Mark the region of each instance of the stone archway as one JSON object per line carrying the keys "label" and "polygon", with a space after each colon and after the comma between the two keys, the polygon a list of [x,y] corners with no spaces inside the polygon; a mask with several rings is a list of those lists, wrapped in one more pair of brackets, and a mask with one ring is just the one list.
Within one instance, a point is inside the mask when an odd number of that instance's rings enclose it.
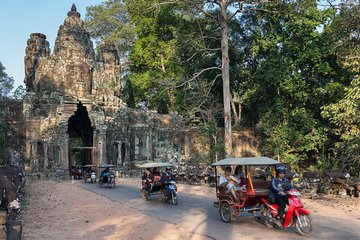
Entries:
{"label": "stone archway", "polygon": [[88,112],[85,106],[80,102],[77,105],[77,109],[72,116],[68,119],[68,127],[67,131],[69,138],[69,169],[73,166],[79,165],[94,164],[93,134],[93,128],[90,121]]}

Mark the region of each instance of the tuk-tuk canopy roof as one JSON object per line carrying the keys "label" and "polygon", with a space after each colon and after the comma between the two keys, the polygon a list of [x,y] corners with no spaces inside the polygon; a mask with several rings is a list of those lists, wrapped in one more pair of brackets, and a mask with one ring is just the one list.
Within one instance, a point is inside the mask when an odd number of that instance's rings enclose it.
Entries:
{"label": "tuk-tuk canopy roof", "polygon": [[100,168],[105,168],[110,167],[108,168],[113,168],[116,166],[112,164],[103,164],[98,167]]}
{"label": "tuk-tuk canopy roof", "polygon": [[161,167],[174,167],[171,163],[163,162],[148,162],[150,163],[145,163],[139,166],[141,168],[146,168]]}
{"label": "tuk-tuk canopy roof", "polygon": [[95,167],[95,165],[91,165],[89,164],[87,165],[83,165],[84,168],[91,167]]}
{"label": "tuk-tuk canopy roof", "polygon": [[244,165],[242,166],[249,165],[253,166],[260,165],[272,165],[279,164],[281,163],[273,159],[266,157],[244,157],[242,158],[227,158],[213,163],[212,166],[218,166],[237,165]]}

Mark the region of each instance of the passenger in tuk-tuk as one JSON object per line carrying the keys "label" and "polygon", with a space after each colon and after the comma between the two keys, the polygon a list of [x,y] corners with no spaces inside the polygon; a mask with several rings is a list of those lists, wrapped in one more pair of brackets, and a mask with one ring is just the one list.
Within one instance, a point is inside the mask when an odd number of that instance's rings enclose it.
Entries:
{"label": "passenger in tuk-tuk", "polygon": [[236,166],[233,176],[240,180],[239,186],[246,186],[247,182],[247,180],[245,172],[243,172],[243,166],[241,165],[237,165],[239,166]]}
{"label": "passenger in tuk-tuk", "polygon": [[227,189],[227,193],[230,192],[236,201],[239,201],[239,197],[236,193],[236,191],[241,191],[243,187],[239,187],[240,181],[240,180],[232,176],[232,168],[229,166],[228,165],[225,169],[225,170],[224,174],[221,175],[219,179],[219,186],[226,187]]}
{"label": "passenger in tuk-tuk", "polygon": [[107,183],[108,181],[108,173],[110,170],[109,166],[108,168],[107,166],[105,170],[101,172],[100,176],[102,180],[103,183]]}
{"label": "passenger in tuk-tuk", "polygon": [[153,173],[152,175],[151,170],[150,168],[146,168],[146,171],[144,173],[142,177],[143,182],[143,186],[148,192],[151,188],[151,184],[153,181]]}
{"label": "passenger in tuk-tuk", "polygon": [[154,179],[153,177],[154,183],[156,185],[158,184],[161,177],[160,173],[157,167],[154,167],[153,169],[153,173]]}

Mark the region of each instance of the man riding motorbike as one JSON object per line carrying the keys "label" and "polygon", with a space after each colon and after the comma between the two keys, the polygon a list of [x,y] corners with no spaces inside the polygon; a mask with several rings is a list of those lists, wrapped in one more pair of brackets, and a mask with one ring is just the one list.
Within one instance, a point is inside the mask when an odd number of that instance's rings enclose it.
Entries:
{"label": "man riding motorbike", "polygon": [[108,168],[107,166],[105,170],[101,172],[100,176],[100,180],[101,178],[103,183],[107,183],[108,181],[108,173],[110,170],[109,166]]}
{"label": "man riding motorbike", "polygon": [[168,185],[165,183],[172,181],[176,181],[175,175],[171,174],[171,169],[170,167],[166,167],[165,171],[162,175],[160,179],[160,183],[162,184],[163,189],[165,192],[166,196],[168,196]]}
{"label": "man riding motorbike", "polygon": [[276,168],[276,176],[272,181],[272,183],[270,187],[269,192],[268,198],[273,202],[277,203],[279,206],[278,214],[275,218],[280,219],[284,217],[286,205],[289,205],[288,198],[286,191],[293,189],[293,186],[291,185],[289,180],[285,178],[285,168],[284,166],[280,166]]}

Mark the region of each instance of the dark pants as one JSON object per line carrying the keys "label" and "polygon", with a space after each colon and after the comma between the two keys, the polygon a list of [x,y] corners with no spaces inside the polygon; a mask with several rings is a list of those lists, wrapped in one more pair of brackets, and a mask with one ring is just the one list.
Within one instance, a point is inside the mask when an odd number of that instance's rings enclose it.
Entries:
{"label": "dark pants", "polygon": [[144,185],[144,189],[149,192],[151,191],[151,186],[150,182],[146,181]]}
{"label": "dark pants", "polygon": [[283,196],[281,197],[277,197],[276,196],[275,201],[279,206],[278,214],[280,217],[284,217],[283,216],[285,212],[286,204],[288,205],[289,204],[288,202],[288,198],[287,196]]}

